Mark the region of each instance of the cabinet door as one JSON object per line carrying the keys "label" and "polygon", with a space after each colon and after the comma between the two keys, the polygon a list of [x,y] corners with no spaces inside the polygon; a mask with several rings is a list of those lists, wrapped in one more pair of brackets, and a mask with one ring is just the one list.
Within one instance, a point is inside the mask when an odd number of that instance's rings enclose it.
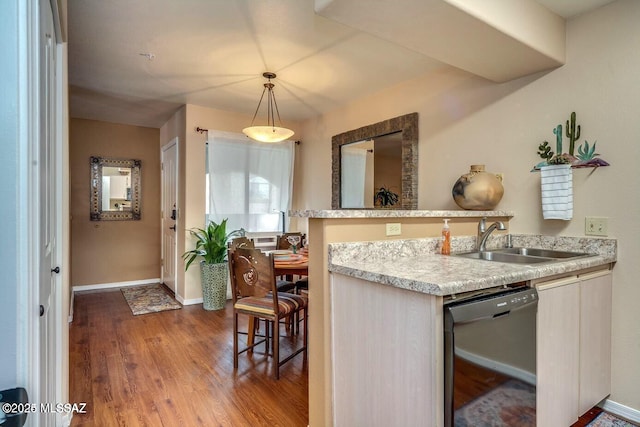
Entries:
{"label": "cabinet door", "polygon": [[609,395],[611,390],[611,343],[612,291],[612,275],[610,271],[602,271],[580,276],[580,292],[581,318],[580,341],[580,377],[579,414],[583,414]]}
{"label": "cabinet door", "polygon": [[579,281],[577,276],[542,283],[537,285],[539,296],[537,323],[537,426],[568,426],[574,423],[578,418],[579,365],[580,303]]}
{"label": "cabinet door", "polygon": [[111,176],[111,186],[110,197],[116,199],[126,199],[126,189],[128,177],[122,176]]}
{"label": "cabinet door", "polygon": [[427,426],[442,427],[444,410],[443,387],[442,298],[332,273],[330,278],[331,304],[331,345],[333,370],[332,385],[334,426]]}

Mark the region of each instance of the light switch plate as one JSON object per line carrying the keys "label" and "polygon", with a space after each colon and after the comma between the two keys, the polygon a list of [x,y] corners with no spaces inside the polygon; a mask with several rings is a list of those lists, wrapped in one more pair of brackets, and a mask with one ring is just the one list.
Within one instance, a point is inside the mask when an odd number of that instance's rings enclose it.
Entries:
{"label": "light switch plate", "polygon": [[585,217],[585,235],[604,236],[608,236],[608,217]]}
{"label": "light switch plate", "polygon": [[401,223],[387,223],[386,226],[386,234],[387,236],[400,235],[401,233]]}

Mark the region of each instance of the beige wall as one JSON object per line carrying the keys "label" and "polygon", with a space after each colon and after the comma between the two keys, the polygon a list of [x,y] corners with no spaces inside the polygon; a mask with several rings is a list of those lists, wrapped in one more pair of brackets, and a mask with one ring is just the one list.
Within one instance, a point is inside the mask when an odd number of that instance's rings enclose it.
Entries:
{"label": "beige wall", "polygon": [[[71,285],[78,286],[160,278],[160,167],[158,142],[159,138],[158,129],[140,127],[80,119],[71,119],[69,128],[71,243]],[[89,221],[89,205],[90,183],[89,160],[90,156],[138,159],[142,160],[142,219],[138,221]]]}
{"label": "beige wall", "polygon": [[[640,196],[637,167],[640,156],[640,128],[637,117],[640,106],[640,55],[636,52],[640,41],[640,1],[620,0],[569,22],[567,32],[567,64],[556,70],[502,84],[495,84],[460,71],[438,71],[388,89],[305,123],[303,129],[303,143],[299,153],[303,174],[296,178],[297,189],[294,199],[296,209],[328,209],[331,204],[331,135],[414,111],[419,112],[419,209],[458,209],[451,197],[451,188],[460,175],[467,172],[470,164],[486,164],[487,170],[504,174],[505,196],[496,209],[515,211],[515,216],[510,222],[511,232],[579,236],[584,235],[584,216],[600,216],[609,217],[609,236],[618,239],[618,262],[614,270],[613,323],[613,387],[612,400],[640,411],[640,369],[636,363],[640,358],[640,312],[637,308],[640,300],[640,265],[637,261],[640,257]],[[574,110],[583,130],[579,143],[599,141],[597,150],[612,167],[574,170],[574,219],[570,221],[544,221],[541,215],[539,174],[528,171],[540,160],[536,153],[538,144],[545,140],[554,141],[553,128],[567,119]]]}

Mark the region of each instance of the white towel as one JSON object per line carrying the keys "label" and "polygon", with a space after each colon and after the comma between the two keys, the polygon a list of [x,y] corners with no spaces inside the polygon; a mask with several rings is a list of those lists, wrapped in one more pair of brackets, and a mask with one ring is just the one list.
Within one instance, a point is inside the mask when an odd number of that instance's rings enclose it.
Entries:
{"label": "white towel", "polygon": [[550,219],[571,220],[573,215],[572,171],[571,165],[553,165],[541,167],[541,199],[543,215],[543,219]]}

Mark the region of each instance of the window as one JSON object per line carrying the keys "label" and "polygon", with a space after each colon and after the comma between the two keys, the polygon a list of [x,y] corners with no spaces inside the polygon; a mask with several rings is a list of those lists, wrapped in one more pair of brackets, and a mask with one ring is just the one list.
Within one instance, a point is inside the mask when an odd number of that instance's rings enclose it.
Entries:
{"label": "window", "polygon": [[277,232],[282,230],[283,213],[290,209],[294,155],[293,142],[273,143],[266,144],[253,141],[241,134],[226,133],[214,131],[209,131],[207,154],[207,220],[212,220],[218,223],[228,217],[228,230],[243,228],[249,232]]}

